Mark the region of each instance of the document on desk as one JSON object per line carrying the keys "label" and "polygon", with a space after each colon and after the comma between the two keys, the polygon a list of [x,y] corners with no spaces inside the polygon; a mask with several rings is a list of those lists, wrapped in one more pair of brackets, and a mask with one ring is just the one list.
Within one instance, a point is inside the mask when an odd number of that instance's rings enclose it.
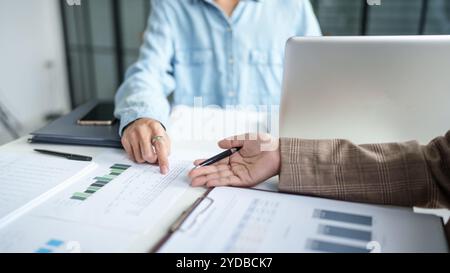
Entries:
{"label": "document on desk", "polygon": [[187,177],[187,173],[193,162],[171,161],[169,174],[165,175],[160,174],[159,167],[146,164],[136,164],[130,161],[122,150],[101,154],[95,161],[99,167],[94,171],[49,200],[33,212],[34,215],[53,217],[63,220],[79,222],[105,228],[110,228],[133,232],[140,232],[158,223],[158,219],[163,216],[166,210],[188,189],[190,184]]}
{"label": "document on desk", "polygon": [[95,168],[95,164],[89,162],[71,161],[66,159],[56,158],[50,156],[37,154],[27,155],[7,153],[5,154],[0,154],[0,227],[26,211],[32,208],[49,197]]}
{"label": "document on desk", "polygon": [[435,216],[415,214],[408,209],[368,205],[254,190],[233,188],[216,188],[198,205],[178,229],[159,250],[159,252],[357,252],[365,253],[372,252],[448,252],[441,219]]}
{"label": "document on desk", "polygon": [[124,252],[130,244],[137,236],[131,233],[101,228],[94,226],[77,222],[63,221],[49,217],[41,217],[28,214],[24,217],[21,217],[4,228],[0,229],[0,252],[5,253],[80,253],[103,252],[111,253],[118,252]]}
{"label": "document on desk", "polygon": [[186,191],[190,186],[186,173],[192,166],[192,162],[188,162],[172,160],[170,164],[170,172],[166,175],[160,174],[159,167],[147,164],[136,164],[130,161],[123,151],[118,150],[105,153],[94,159],[97,165],[96,169],[56,194],[32,210],[28,214],[0,230],[0,251],[13,252],[38,252],[50,249],[53,252],[72,252],[73,248],[67,246],[56,248],[45,247],[46,242],[56,240],[65,244],[79,243],[82,252],[115,252],[126,251],[136,238],[155,227],[171,207]]}

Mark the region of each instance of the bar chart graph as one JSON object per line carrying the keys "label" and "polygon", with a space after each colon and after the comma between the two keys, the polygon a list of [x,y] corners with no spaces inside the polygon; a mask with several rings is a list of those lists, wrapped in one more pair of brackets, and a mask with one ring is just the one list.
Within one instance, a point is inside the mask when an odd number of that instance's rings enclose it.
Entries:
{"label": "bar chart graph", "polygon": [[320,225],[319,228],[319,233],[324,235],[337,237],[347,239],[359,240],[365,242],[370,242],[372,236],[371,232],[367,231],[348,228],[339,227],[327,225]]}
{"label": "bar chart graph", "polygon": [[369,249],[365,246],[372,240],[372,233],[371,228],[373,224],[373,220],[372,216],[361,215],[357,214],[319,209],[315,209],[313,212],[313,218],[319,221],[317,230],[317,234],[321,239],[311,239],[307,240],[307,249],[320,252],[345,253],[368,253]]}
{"label": "bar chart graph", "polygon": [[359,247],[348,245],[338,243],[334,243],[326,241],[316,240],[310,240],[308,243],[310,249],[315,251],[333,253],[368,253],[369,251],[367,248],[363,247]]}
{"label": "bar chart graph", "polygon": [[348,213],[325,210],[316,209],[314,212],[314,217],[317,218],[321,219],[334,221],[354,224],[358,224],[366,226],[372,226],[372,217],[368,216],[353,214]]}
{"label": "bar chart graph", "polygon": [[124,172],[131,167],[130,165],[120,164],[114,164],[114,165],[110,167],[110,169],[109,173],[104,175],[100,177],[95,177],[93,180],[95,181],[83,192],[76,192],[72,195],[71,199],[73,200],[84,201],[101,189],[109,183],[119,176]]}
{"label": "bar chart graph", "polygon": [[[297,195],[250,189],[226,187],[218,187],[213,189],[188,217],[178,230],[174,232],[167,241],[158,251],[162,253],[314,253],[371,253],[424,252],[428,249],[447,252],[445,236],[443,232],[442,219],[416,213],[410,209],[354,203]],[[433,230],[433,226],[440,229],[433,233],[428,231]],[[436,238],[429,239],[434,235],[439,234]]]}
{"label": "bar chart graph", "polygon": [[52,253],[56,251],[59,248],[64,245],[64,241],[57,239],[49,239],[51,240],[47,241],[45,245],[39,248],[34,252],[43,254],[48,253]]}
{"label": "bar chart graph", "polygon": [[[366,247],[373,238],[373,216],[363,215],[341,211],[316,208],[311,208],[311,211],[304,217],[312,217],[312,228],[301,231],[307,236],[303,242],[305,251],[309,251],[335,253],[367,253],[371,251]],[[229,238],[223,250],[225,252],[256,252],[260,250],[263,244],[267,243],[266,238],[274,224],[279,226],[276,230],[282,230],[282,236],[290,237],[293,241],[298,239],[298,236],[289,228],[281,223],[275,223],[273,220],[280,211],[280,202],[255,198],[249,204],[245,212]],[[297,222],[303,222],[305,218],[298,218]]]}

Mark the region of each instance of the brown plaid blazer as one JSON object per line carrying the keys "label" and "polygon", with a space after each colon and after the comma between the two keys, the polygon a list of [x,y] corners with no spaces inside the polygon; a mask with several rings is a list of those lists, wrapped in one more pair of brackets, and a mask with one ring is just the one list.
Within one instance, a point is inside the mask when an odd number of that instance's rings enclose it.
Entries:
{"label": "brown plaid blazer", "polygon": [[297,193],[341,200],[390,205],[426,207],[443,207],[450,208],[450,131],[443,137],[438,137],[425,146],[420,145],[417,141],[397,143],[357,145],[345,140],[329,140],[281,139],[281,156],[282,160],[279,187],[280,191]]}

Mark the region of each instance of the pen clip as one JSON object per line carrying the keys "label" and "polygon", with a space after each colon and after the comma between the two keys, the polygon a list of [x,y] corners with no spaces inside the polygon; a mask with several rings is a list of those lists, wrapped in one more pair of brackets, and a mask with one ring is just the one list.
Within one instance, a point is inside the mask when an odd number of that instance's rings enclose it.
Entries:
{"label": "pen clip", "polygon": [[[198,217],[205,213],[214,202],[213,198],[207,197],[202,197],[197,199],[193,205],[188,209],[182,213],[182,214],[175,222],[170,228],[170,230],[172,233],[177,231],[184,232],[188,230],[194,226],[197,221]],[[182,229],[182,226],[190,215],[203,201],[208,201],[208,203],[205,208],[199,211],[199,212],[195,217],[191,224],[186,228]]]}

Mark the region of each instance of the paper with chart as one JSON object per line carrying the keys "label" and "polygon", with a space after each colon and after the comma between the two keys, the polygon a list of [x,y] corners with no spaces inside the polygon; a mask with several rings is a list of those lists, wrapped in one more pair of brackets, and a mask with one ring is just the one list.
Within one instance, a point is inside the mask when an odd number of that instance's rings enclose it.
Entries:
{"label": "paper with chart", "polygon": [[[39,233],[34,234],[28,246],[27,251],[38,251],[39,247],[30,243],[47,242],[52,239],[65,242],[90,242],[80,246],[86,251],[104,251],[108,252],[125,251],[131,242],[139,235],[154,227],[170,208],[185,192],[190,187],[186,174],[191,166],[192,162],[170,161],[170,171],[168,175],[160,175],[159,167],[146,164],[134,164],[128,159],[123,151],[116,150],[102,154],[94,160],[98,166],[95,170],[47,200],[46,202],[32,210],[29,214],[4,229],[0,230],[0,243],[9,238],[12,231],[17,229],[15,236],[17,244],[12,243],[8,245],[0,244],[0,251],[24,251],[19,247],[32,230],[26,224],[40,218],[41,228]],[[51,251],[65,252],[67,250],[59,248]],[[107,240],[116,241],[112,245]]]}
{"label": "paper with chart", "polygon": [[216,188],[208,196],[191,214],[181,226],[161,248],[159,252],[362,252],[447,252],[447,247],[441,219],[435,216],[414,214],[411,210],[367,205],[253,190],[230,188]]}
{"label": "paper with chart", "polygon": [[4,228],[0,230],[0,252],[5,253],[69,253],[114,252],[122,252],[126,250],[126,246],[130,244],[137,235],[131,233],[105,229],[94,226],[81,223],[67,221],[63,221],[49,217],[39,217],[31,215],[27,215],[18,219]]}
{"label": "paper with chart", "polygon": [[13,218],[43,201],[54,193],[60,190],[95,168],[95,164],[87,162],[71,161],[66,159],[37,154],[6,154],[4,153],[0,155],[0,227]]}

